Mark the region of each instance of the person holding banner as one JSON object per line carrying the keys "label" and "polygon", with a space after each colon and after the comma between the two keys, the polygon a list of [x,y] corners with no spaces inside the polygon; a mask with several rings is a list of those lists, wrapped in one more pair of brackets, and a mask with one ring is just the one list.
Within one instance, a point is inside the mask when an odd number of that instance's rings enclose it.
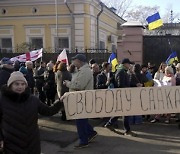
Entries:
{"label": "person holding banner", "polygon": [[[165,74],[162,80],[162,85],[160,86],[176,86],[176,80],[174,76],[174,71],[172,67],[171,66],[167,66],[165,69]],[[151,123],[154,123],[160,121],[160,117],[161,115],[159,114],[155,116],[153,120],[151,120]],[[168,123],[169,125],[170,121],[171,114],[166,114],[166,120],[164,121],[167,125]]]}
{"label": "person holding banner", "polygon": [[11,74],[7,82],[7,85],[2,86],[2,92],[0,96],[0,150],[7,154],[16,154],[14,153],[21,154],[41,154],[40,137],[38,125],[38,114],[46,116],[51,116],[55,114],[61,109],[62,103],[58,99],[54,104],[54,105],[50,107],[43,103],[35,96],[31,94],[28,85],[27,81],[21,72],[17,71]]}
{"label": "person holding banner", "polygon": [[[68,88],[69,86],[70,91],[76,91],[89,90],[93,90],[93,74],[87,62],[86,61],[86,57],[82,54],[78,54],[74,57],[72,57],[73,64],[77,67],[77,72],[72,76],[72,80],[71,81],[65,80],[64,83]],[[89,124],[88,119],[77,119],[76,122],[77,129],[79,138],[80,140],[79,144],[74,146],[74,148],[82,148],[87,147],[90,142],[97,136],[97,132],[95,131],[94,131],[93,127]]]}
{"label": "person holding banner", "polygon": [[[63,93],[69,92],[69,88],[64,85],[63,82],[65,80],[69,80],[70,82],[72,77],[70,72],[68,70],[67,72],[67,67],[66,63],[62,62],[61,61],[58,67],[58,70],[55,76],[57,87],[57,93],[59,98],[65,94]],[[61,120],[66,121],[66,116],[64,106],[63,104],[63,107],[61,111]]]}
{"label": "person holding banner", "polygon": [[[176,86],[180,86],[180,64],[179,62],[176,66],[176,72],[175,76],[176,82]],[[178,113],[176,114],[177,120],[175,121],[180,122],[180,113]],[[179,126],[180,126],[180,125],[179,124]]]}
{"label": "person holding banner", "polygon": [[[121,64],[117,67],[117,70],[115,76],[115,81],[116,83],[115,88],[125,88],[130,87],[130,81],[129,76],[127,72],[129,70],[130,66],[130,64],[134,64],[127,58],[126,58],[124,59],[123,59]],[[124,135],[131,136],[136,136],[136,134],[131,131],[129,121],[129,116],[124,116],[123,119],[123,123],[125,131]],[[105,127],[109,127],[113,126],[113,124],[117,121],[119,117],[114,117],[110,118],[108,122],[105,125]]]}
{"label": "person holding banner", "polygon": [[167,65],[165,62],[162,62],[159,67],[158,71],[155,73],[154,78],[156,80],[162,81],[163,78],[165,74],[165,69]]}

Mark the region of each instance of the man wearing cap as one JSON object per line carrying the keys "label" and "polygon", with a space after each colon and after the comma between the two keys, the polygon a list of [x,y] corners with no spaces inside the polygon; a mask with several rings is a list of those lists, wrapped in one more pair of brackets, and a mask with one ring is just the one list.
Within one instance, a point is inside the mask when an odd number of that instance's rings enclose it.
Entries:
{"label": "man wearing cap", "polygon": [[[63,84],[67,86],[70,90],[71,91],[77,91],[88,90],[92,90],[93,88],[93,74],[89,66],[86,61],[86,57],[82,54],[77,54],[76,56],[72,58],[73,64],[77,67],[77,71],[75,75],[74,74],[71,81],[69,81],[65,80]],[[79,144],[74,147],[75,148],[83,148],[88,146],[88,142],[89,143],[97,136],[97,132],[93,130],[93,127],[88,123],[88,119],[77,119],[76,122],[77,129],[79,138],[80,140]]]}
{"label": "man wearing cap", "polygon": [[1,61],[1,65],[0,76],[0,89],[3,85],[7,84],[8,78],[9,80],[10,74],[13,72],[14,68],[13,70],[14,66],[13,68],[13,62],[8,58],[4,57]]}
{"label": "man wearing cap", "polygon": [[[130,87],[130,85],[129,76],[127,72],[130,67],[131,66],[129,65],[134,63],[132,62],[127,58],[126,58],[124,59],[123,59],[121,64],[117,67],[117,70],[115,76],[115,83],[116,81],[115,87],[118,88],[125,88]],[[129,118],[128,116],[124,116],[123,119],[123,123],[125,131],[124,135],[132,136],[136,136],[135,135],[130,129]],[[106,127],[110,127],[117,121],[119,117],[112,117],[114,118],[110,118],[110,120],[103,126]]]}

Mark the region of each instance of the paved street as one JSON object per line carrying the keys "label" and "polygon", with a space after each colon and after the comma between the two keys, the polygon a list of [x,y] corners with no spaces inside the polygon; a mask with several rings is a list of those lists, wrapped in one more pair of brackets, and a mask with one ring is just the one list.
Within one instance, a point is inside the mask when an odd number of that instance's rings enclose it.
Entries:
{"label": "paved street", "polygon": [[103,154],[108,153],[117,154],[115,153],[122,154],[152,154],[150,153],[157,154],[180,154],[180,129],[178,129],[177,124],[173,120],[171,124],[158,123],[154,124],[147,122],[143,124],[137,125],[132,125],[132,130],[137,133],[138,137],[131,137],[123,136],[122,133],[123,132],[121,119],[119,122],[120,129],[116,129],[116,132],[113,132],[106,128],[103,128],[102,125],[103,124],[101,119],[90,119],[91,124],[95,126],[95,130],[99,133],[97,137],[87,148],[75,150],[73,146],[78,143],[78,139],[76,131],[75,122],[71,121],[62,122],[59,115],[56,115],[52,117],[40,117],[39,122],[41,133],[42,153],[45,154],[92,154],[90,153],[97,154]]}

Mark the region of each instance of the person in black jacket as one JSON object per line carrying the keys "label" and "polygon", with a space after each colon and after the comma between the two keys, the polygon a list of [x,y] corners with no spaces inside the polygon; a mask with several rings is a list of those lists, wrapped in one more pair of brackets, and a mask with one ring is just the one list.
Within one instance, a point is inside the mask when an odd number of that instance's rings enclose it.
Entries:
{"label": "person in black jacket", "polygon": [[34,78],[35,78],[36,82],[35,82],[37,90],[39,95],[39,98],[44,104],[46,100],[46,96],[43,88],[44,86],[44,73],[46,70],[46,63],[42,61],[40,64],[40,66],[36,71]]}
{"label": "person in black jacket", "polygon": [[101,74],[100,72],[97,76],[96,88],[99,89],[106,89],[112,87],[114,87],[114,77],[112,72],[111,71],[111,67],[110,63],[106,62],[103,62],[102,67],[102,69]]}
{"label": "person in black jacket", "polygon": [[9,80],[10,74],[14,71],[13,62],[8,58],[4,57],[1,61],[0,77],[0,89],[3,85],[7,84],[8,78]]}
{"label": "person in black jacket", "polygon": [[48,63],[47,65],[47,69],[44,74],[44,85],[43,90],[45,93],[47,105],[51,106],[55,100],[56,90],[55,77],[55,73],[53,72],[53,68],[54,64],[52,63]]}
{"label": "person in black jacket", "polygon": [[95,64],[92,64],[91,69],[93,73],[94,83],[93,81],[94,85],[94,89],[97,89],[96,85],[97,86],[96,84],[97,82],[97,77],[99,73],[100,75],[99,65],[97,63],[93,63]]}
{"label": "person in black jacket", "polygon": [[62,103],[58,100],[54,105],[50,107],[43,103],[36,97],[30,94],[30,90],[27,87],[27,82],[22,73],[18,71],[12,73],[6,85],[3,86],[2,91],[0,98],[0,142],[1,152],[3,148],[4,153],[9,154],[41,154],[40,141],[40,137],[38,125],[38,113],[47,116],[51,116],[55,114],[60,110]]}
{"label": "person in black jacket", "polygon": [[29,88],[30,88],[32,94],[34,94],[35,81],[34,77],[33,66],[33,62],[31,61],[26,61],[25,65],[26,65],[27,72],[26,76]]}
{"label": "person in black jacket", "polygon": [[[116,88],[126,88],[130,87],[130,81],[129,76],[127,72],[129,70],[130,66],[130,64],[134,64],[127,58],[126,58],[122,60],[122,64],[120,64],[117,68],[117,70],[115,76]],[[129,122],[129,118],[128,116],[124,116],[123,119],[123,123],[125,131],[124,135],[132,136],[136,136],[137,135],[132,132],[131,131]],[[105,127],[109,127],[113,125],[118,119],[120,117],[113,117],[103,126]]]}

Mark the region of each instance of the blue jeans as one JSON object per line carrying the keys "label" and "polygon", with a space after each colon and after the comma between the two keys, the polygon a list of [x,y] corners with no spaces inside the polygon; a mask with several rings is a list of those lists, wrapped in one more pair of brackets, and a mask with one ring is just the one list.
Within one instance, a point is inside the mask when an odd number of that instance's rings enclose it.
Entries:
{"label": "blue jeans", "polygon": [[[126,132],[130,131],[129,117],[130,116],[124,116],[123,119],[123,125]],[[111,125],[112,125],[117,121],[119,117],[113,117],[112,119],[111,117],[108,123]]]}
{"label": "blue jeans", "polygon": [[88,123],[88,119],[77,119],[76,122],[77,130],[80,141],[80,144],[88,144],[88,137],[92,136],[93,133],[94,135],[95,131],[94,132],[93,127]]}

